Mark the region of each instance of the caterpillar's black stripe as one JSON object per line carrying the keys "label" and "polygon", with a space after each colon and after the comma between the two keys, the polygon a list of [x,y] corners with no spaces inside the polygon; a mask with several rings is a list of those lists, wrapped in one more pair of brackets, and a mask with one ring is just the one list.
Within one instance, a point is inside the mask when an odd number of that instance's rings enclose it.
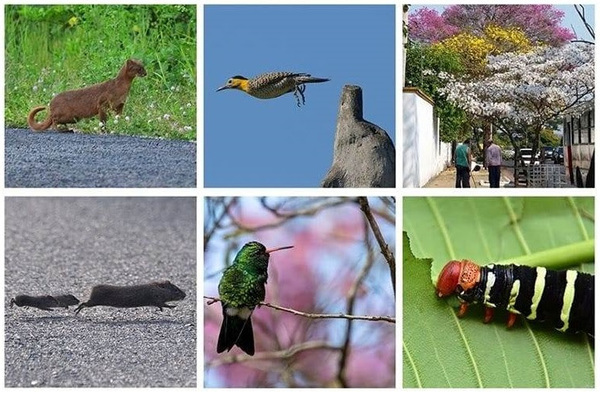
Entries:
{"label": "caterpillar's black stripe", "polygon": [[480,267],[480,279],[473,288],[459,293],[459,298],[465,302],[478,302],[492,308],[502,308],[514,313],[520,314],[530,320],[550,322],[557,330],[569,332],[584,332],[594,336],[594,275],[571,270],[559,271],[516,265],[492,265]]}

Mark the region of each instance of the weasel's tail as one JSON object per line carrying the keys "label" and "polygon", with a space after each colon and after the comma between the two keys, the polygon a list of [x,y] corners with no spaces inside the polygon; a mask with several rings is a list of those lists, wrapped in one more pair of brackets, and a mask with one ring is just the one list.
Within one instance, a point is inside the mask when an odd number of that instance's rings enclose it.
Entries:
{"label": "weasel's tail", "polygon": [[28,116],[28,124],[31,129],[35,131],[40,131],[48,129],[53,123],[52,119],[49,115],[43,122],[36,122],[35,119],[36,114],[41,111],[47,108],[44,106],[40,106],[32,109]]}

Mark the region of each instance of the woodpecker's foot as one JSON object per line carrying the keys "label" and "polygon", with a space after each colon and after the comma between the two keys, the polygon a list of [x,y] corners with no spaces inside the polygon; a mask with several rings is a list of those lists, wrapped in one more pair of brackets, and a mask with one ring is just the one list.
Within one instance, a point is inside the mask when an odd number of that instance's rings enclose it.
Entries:
{"label": "woodpecker's foot", "polygon": [[305,104],[305,99],[304,92],[306,88],[307,87],[303,84],[299,84],[301,85],[297,85],[294,94],[297,100],[297,106],[300,107],[300,106]]}

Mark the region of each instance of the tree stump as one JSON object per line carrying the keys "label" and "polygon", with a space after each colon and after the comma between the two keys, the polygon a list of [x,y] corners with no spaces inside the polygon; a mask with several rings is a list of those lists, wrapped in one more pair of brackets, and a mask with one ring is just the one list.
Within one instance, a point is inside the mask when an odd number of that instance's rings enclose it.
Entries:
{"label": "tree stump", "polygon": [[321,187],[340,187],[367,188],[376,187],[395,188],[395,147],[387,132],[378,126],[363,119],[363,113],[362,90],[359,86],[345,85],[342,92],[337,120],[334,147],[333,162],[331,167],[321,183]]}

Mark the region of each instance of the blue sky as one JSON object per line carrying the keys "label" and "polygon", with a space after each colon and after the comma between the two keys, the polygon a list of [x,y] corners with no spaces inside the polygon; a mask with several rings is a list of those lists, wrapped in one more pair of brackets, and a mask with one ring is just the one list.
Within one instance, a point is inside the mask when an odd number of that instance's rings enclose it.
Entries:
{"label": "blue sky", "polygon": [[[593,41],[593,40],[585,28],[575,9],[573,5],[555,5],[555,7],[563,11],[565,14],[561,24],[562,26],[574,29],[576,34],[579,39],[583,39]],[[584,4],[585,11],[585,15],[588,22],[592,27],[595,27],[595,12],[593,4]]]}
{"label": "blue sky", "polygon": [[[360,85],[363,90],[364,118],[385,129],[395,142],[395,7],[391,5],[369,6],[267,6],[227,6],[209,5],[204,7],[204,106],[204,181],[206,187],[317,187],[331,165],[336,120],[342,87],[347,84]],[[242,75],[250,78],[269,71],[305,72],[317,77],[331,78],[329,82],[306,85],[306,105],[298,108],[292,93],[271,100],[260,100],[235,90],[215,91],[233,75]]]}

